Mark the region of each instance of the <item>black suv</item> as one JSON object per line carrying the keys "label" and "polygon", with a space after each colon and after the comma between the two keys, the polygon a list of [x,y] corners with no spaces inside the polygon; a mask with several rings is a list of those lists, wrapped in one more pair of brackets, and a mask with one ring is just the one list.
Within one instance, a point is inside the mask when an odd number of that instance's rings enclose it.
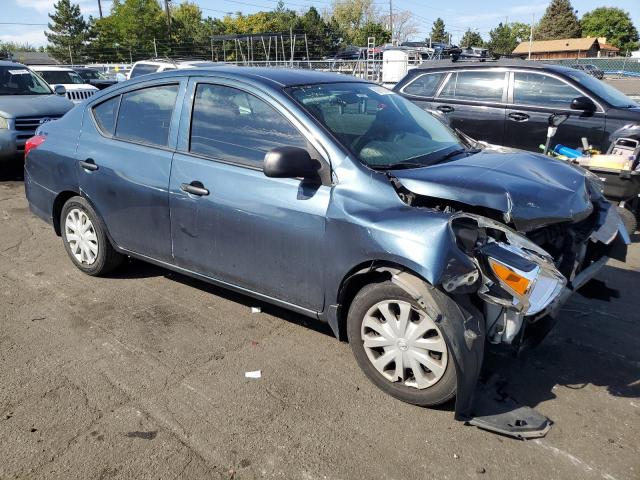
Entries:
{"label": "black suv", "polygon": [[428,62],[410,71],[393,89],[427,111],[439,111],[446,116],[451,126],[478,140],[533,151],[539,151],[539,145],[545,141],[549,115],[554,112],[571,114],[570,119],[558,129],[554,143],[561,143],[574,148],[580,146],[582,137],[586,137],[593,146],[605,151],[613,140],[622,137],[640,139],[640,105],[613,87],[580,70],[538,62],[509,60],[493,62]]}

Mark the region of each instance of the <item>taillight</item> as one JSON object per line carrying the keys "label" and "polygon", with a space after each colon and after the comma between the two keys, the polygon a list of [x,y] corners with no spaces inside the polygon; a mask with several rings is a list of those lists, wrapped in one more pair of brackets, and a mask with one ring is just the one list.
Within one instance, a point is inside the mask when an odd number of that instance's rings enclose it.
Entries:
{"label": "taillight", "polygon": [[37,135],[28,139],[25,144],[25,159],[31,150],[36,148],[42,144],[46,139],[46,137],[42,135]]}

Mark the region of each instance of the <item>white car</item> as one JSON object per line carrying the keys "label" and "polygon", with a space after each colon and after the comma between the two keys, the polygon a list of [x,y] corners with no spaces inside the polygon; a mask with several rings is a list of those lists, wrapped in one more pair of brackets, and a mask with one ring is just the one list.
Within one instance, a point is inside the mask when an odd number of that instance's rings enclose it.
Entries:
{"label": "white car", "polygon": [[134,63],[132,68],[129,72],[127,78],[128,79],[134,78],[143,75],[179,69],[183,69],[221,65],[225,65],[225,62],[217,62],[201,60],[191,60],[185,61],[183,60],[177,61],[161,59],[156,59],[152,60],[148,60],[138,61]]}
{"label": "white car", "polygon": [[31,66],[31,70],[35,72],[41,77],[54,89],[57,85],[62,85],[66,90],[66,97],[74,103],[78,103],[88,98],[100,90],[92,85],[86,83],[72,68],[52,66]]}

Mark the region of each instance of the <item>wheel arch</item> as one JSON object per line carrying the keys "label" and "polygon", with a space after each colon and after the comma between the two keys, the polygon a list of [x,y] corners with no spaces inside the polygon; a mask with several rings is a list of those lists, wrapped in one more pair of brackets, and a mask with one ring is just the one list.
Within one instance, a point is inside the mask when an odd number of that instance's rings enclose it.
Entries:
{"label": "wheel arch", "polygon": [[62,210],[66,202],[71,198],[77,196],[81,196],[81,194],[75,191],[71,190],[64,190],[58,194],[54,200],[52,207],[52,217],[53,227],[55,232],[57,236],[61,236],[61,222],[60,224]]}

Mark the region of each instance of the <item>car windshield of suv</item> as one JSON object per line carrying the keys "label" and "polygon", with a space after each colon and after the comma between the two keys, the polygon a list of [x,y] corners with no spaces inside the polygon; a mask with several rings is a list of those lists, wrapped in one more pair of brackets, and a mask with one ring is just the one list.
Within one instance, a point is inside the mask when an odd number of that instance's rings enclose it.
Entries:
{"label": "car windshield of suv", "polygon": [[565,73],[566,75],[590,90],[611,105],[620,108],[627,108],[640,106],[635,101],[610,85],[582,71],[576,70]]}
{"label": "car windshield of suv", "polygon": [[98,71],[94,70],[83,70],[79,72],[76,72],[85,80],[97,80],[108,79],[108,77],[102,73]]}
{"label": "car windshield of suv", "polygon": [[413,168],[435,164],[457,152],[464,149],[455,133],[435,118],[404,98],[381,86],[365,83],[349,83],[321,84],[289,88],[289,93],[312,115],[319,121],[350,151],[361,161],[372,168],[384,169],[395,168]]}
{"label": "car windshield of suv", "polygon": [[43,81],[26,68],[21,66],[0,66],[0,95],[25,95],[52,94],[50,87]]}
{"label": "car windshield of suv", "polygon": [[38,74],[44,78],[49,85],[60,84],[84,84],[84,81],[76,72],[59,70],[52,70],[48,71],[38,71]]}

